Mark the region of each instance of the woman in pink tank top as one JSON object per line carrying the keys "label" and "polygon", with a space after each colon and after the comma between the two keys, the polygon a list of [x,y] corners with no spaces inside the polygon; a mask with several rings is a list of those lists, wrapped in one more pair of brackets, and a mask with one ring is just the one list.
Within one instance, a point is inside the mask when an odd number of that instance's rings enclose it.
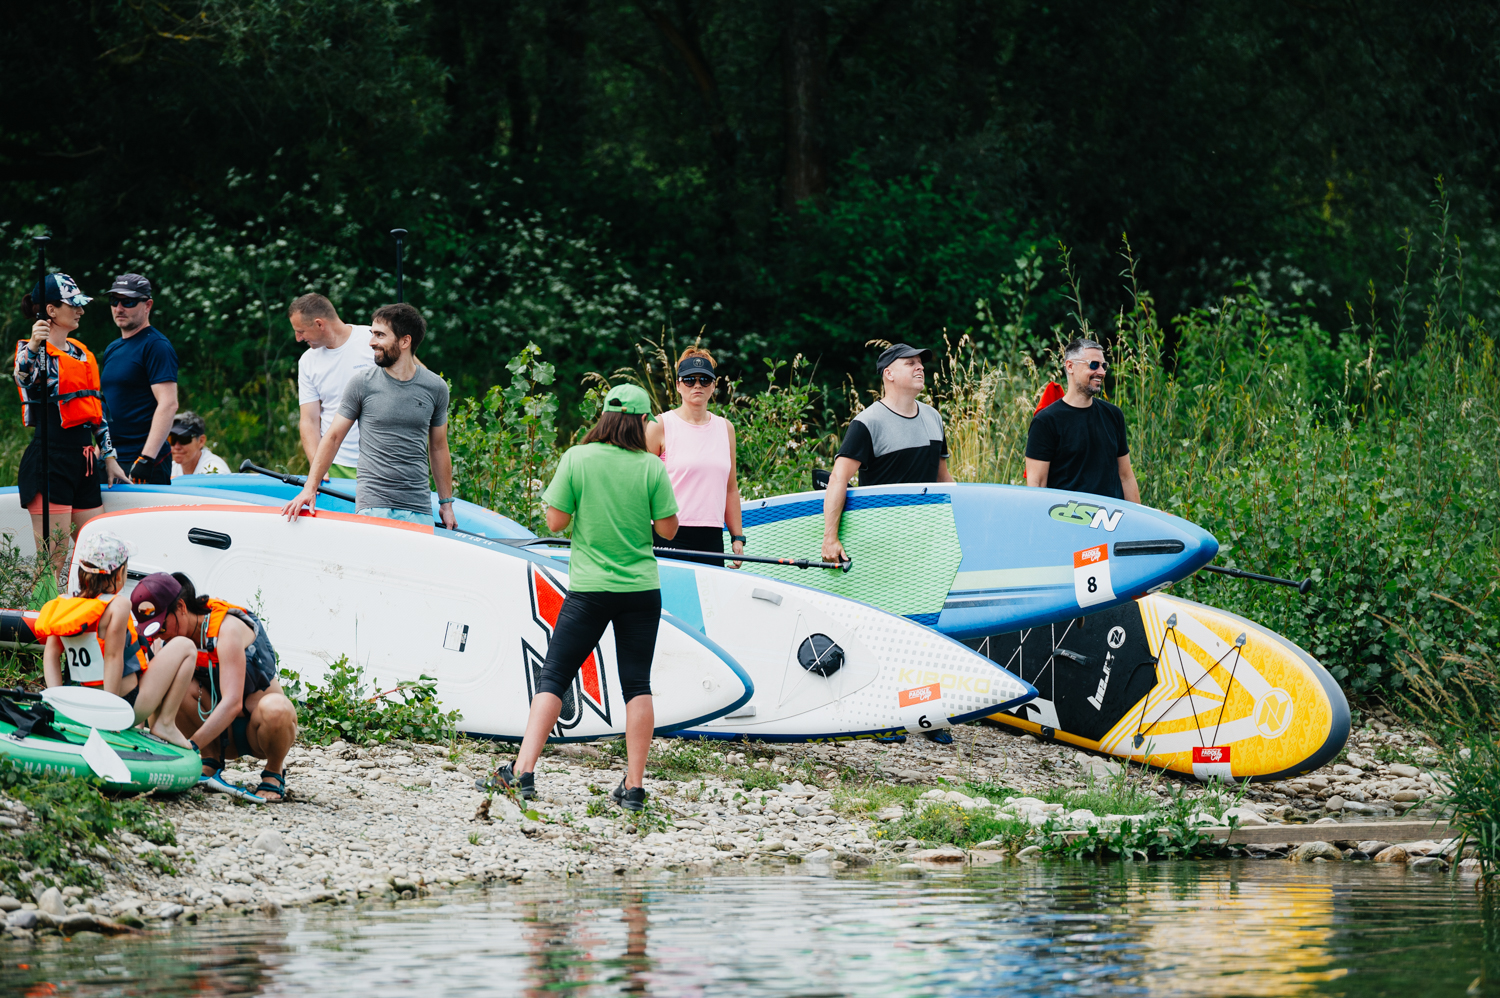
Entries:
{"label": "woman in pink tank top", "polygon": [[[689,347],[678,360],[676,385],[682,405],[647,425],[647,449],[664,459],[678,506],[678,533],[671,541],[656,537],[654,545],[723,554],[725,527],[729,531],[733,554],[743,554],[744,542],[736,467],[736,440],[733,424],[706,409],[717,381],[711,354],[699,347]],[[690,559],[723,566],[723,558]]]}

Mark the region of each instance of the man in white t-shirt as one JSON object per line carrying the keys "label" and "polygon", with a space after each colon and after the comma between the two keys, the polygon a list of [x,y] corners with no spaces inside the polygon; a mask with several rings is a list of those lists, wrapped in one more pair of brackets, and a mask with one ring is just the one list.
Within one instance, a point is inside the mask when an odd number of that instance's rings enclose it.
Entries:
{"label": "man in white t-shirt", "polygon": [[174,481],[183,475],[228,474],[231,470],[226,462],[206,447],[206,424],[202,417],[192,411],[184,411],[176,414],[168,434],[172,460],[170,476]]}
{"label": "man in white t-shirt", "polygon": [[[310,347],[299,357],[298,374],[301,442],[311,465],[320,443],[337,413],[345,384],[360,371],[375,366],[374,357],[370,342],[370,327],[343,323],[327,297],[313,293],[296,298],[290,305],[288,314],[296,339]],[[355,479],[358,460],[359,435],[357,426],[351,428],[337,452],[327,477]]]}

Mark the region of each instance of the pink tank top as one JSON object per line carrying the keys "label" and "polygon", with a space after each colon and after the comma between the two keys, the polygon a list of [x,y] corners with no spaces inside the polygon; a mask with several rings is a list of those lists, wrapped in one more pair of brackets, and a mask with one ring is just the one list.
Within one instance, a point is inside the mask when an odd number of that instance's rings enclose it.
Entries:
{"label": "pink tank top", "polygon": [[679,525],[723,527],[731,463],[728,424],[722,417],[710,413],[710,421],[704,425],[690,425],[673,410],[661,415],[664,437],[662,456],[679,508]]}

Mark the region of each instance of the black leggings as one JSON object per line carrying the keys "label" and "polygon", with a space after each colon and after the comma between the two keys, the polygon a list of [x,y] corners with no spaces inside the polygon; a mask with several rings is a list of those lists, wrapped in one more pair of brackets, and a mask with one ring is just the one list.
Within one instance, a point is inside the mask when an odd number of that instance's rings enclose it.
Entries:
{"label": "black leggings", "polygon": [[626,704],[636,696],[651,695],[650,676],[661,612],[661,594],[659,589],[633,592],[569,592],[561,608],[538,684],[538,692],[550,693],[564,699],[584,662],[595,648],[608,625],[614,624],[617,667],[620,685]]}

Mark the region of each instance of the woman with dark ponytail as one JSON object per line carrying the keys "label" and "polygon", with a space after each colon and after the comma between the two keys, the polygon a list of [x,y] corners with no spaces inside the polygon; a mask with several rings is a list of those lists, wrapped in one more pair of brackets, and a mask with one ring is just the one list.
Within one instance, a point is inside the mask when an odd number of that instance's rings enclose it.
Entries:
{"label": "woman with dark ponytail", "polygon": [[[143,578],[131,592],[131,602],[139,622],[139,634],[148,643],[184,636],[197,646],[197,672],[178,713],[177,724],[203,758],[202,788],[238,796],[253,803],[279,803],[290,798],[285,781],[285,757],[297,738],[296,709],[280,688],[276,656],[264,624],[250,610],[198,593],[186,574],[158,572]],[[267,760],[259,786],[249,792],[228,781],[222,773],[225,760],[247,754]]]}
{"label": "woman with dark ponytail", "polygon": [[[30,338],[16,344],[14,376],[21,397],[23,423],[34,428],[43,417],[48,420],[47,454],[49,519],[71,531],[103,512],[101,480],[107,474],[110,483],[130,481],[116,460],[103,410],[99,364],[86,346],[70,335],[77,329],[89,299],[67,274],[51,274],[22,299],[23,314],[33,321]],[[49,539],[42,536],[42,443],[36,432],[21,459],[18,480],[19,501],[31,514],[39,554]],[[63,575],[67,544],[59,544],[52,553],[55,577]],[[44,377],[50,402],[41,413]]]}

